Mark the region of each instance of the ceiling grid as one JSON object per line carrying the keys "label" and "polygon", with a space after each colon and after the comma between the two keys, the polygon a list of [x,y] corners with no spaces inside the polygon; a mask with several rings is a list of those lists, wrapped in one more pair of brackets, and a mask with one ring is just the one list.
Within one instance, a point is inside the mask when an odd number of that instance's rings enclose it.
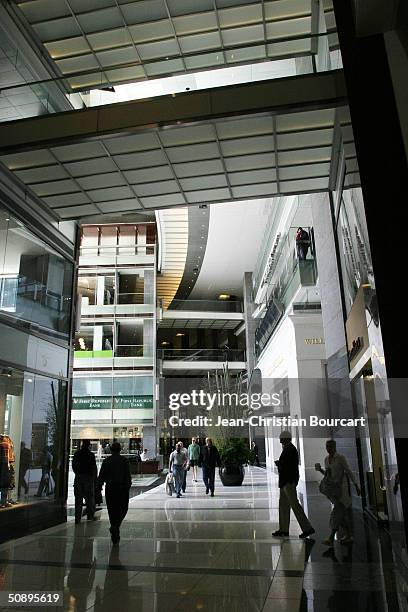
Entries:
{"label": "ceiling grid", "polygon": [[78,76],[69,81],[72,87],[101,86],[205,69],[277,58],[312,54],[311,28],[312,12],[311,0],[183,0],[140,0],[133,2],[126,0],[101,0],[97,2],[80,0],[14,0],[13,7],[32,29],[64,77],[83,71],[96,71],[82,78]]}
{"label": "ceiling grid", "polygon": [[40,197],[63,218],[80,218],[101,212],[107,214],[166,208],[188,204],[198,204],[323,191],[329,188],[330,166],[334,134],[335,110],[330,108],[274,116],[267,113],[179,126],[152,129],[148,132],[122,136],[104,136],[90,141],[0,156],[0,160]]}

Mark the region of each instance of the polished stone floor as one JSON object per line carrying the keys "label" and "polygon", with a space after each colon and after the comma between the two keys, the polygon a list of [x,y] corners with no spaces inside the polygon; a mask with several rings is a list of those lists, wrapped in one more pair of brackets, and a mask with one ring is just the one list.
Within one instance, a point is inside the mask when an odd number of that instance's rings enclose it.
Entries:
{"label": "polished stone floor", "polygon": [[[186,495],[181,499],[167,497],[162,485],[132,499],[128,515],[122,528],[120,547],[112,547],[109,536],[107,516],[104,510],[100,520],[92,523],[84,521],[76,527],[71,518],[68,523],[0,546],[0,591],[60,591],[63,595],[63,606],[47,608],[54,610],[108,612],[135,610],[142,612],[200,611],[209,612],[296,612],[357,609],[379,612],[403,609],[404,601],[397,596],[393,564],[384,564],[375,534],[371,534],[363,520],[356,527],[356,544],[351,547],[336,546],[334,552],[328,553],[319,541],[326,536],[328,507],[320,498],[310,499],[311,518],[317,529],[316,542],[299,540],[300,529],[295,521],[291,522],[291,537],[282,541],[270,535],[277,526],[278,491],[275,475],[258,468],[248,468],[243,487],[225,488],[217,481],[215,498],[206,496],[203,482],[192,483],[189,471]],[[3,611],[17,608],[3,607]]]}

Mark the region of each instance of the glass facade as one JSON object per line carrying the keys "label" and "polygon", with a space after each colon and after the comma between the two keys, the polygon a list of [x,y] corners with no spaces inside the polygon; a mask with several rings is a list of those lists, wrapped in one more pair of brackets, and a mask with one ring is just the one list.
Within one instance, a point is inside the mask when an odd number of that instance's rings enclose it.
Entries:
{"label": "glass facade", "polygon": [[72,290],[73,265],[26,229],[20,222],[12,217],[4,210],[0,210],[0,312],[13,319],[29,323],[33,328],[66,341],[69,337]]}
{"label": "glass facade", "polygon": [[[34,523],[46,520],[50,524],[61,520],[65,502],[65,464],[67,452],[67,423],[68,375],[73,277],[73,263],[39,238],[23,224],[4,209],[0,209],[0,361],[0,526],[18,525],[18,518],[23,511],[25,519]],[[18,517],[10,520],[10,516]]]}
{"label": "glass facade", "polygon": [[145,427],[154,426],[155,420],[154,384],[155,326],[155,222],[135,224],[83,225],[81,232],[78,285],[78,291],[81,308],[80,326],[75,337],[73,391],[71,421],[71,451],[78,447],[80,439],[89,438],[96,449],[115,439],[120,439],[125,448],[144,437]]}
{"label": "glass facade", "polygon": [[343,280],[346,309],[348,315],[354,302],[357,292],[362,285],[367,285],[374,289],[374,280],[368,236],[365,218],[363,198],[361,188],[343,190],[337,218],[337,230]]}

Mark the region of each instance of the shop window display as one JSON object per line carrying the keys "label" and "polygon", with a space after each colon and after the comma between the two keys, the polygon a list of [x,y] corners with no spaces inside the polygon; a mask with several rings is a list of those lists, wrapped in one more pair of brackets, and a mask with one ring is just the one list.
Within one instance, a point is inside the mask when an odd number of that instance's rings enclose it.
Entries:
{"label": "shop window display", "polygon": [[4,510],[21,504],[60,501],[63,494],[63,484],[61,478],[63,463],[66,404],[66,382],[12,369],[2,369],[0,373],[0,509]]}

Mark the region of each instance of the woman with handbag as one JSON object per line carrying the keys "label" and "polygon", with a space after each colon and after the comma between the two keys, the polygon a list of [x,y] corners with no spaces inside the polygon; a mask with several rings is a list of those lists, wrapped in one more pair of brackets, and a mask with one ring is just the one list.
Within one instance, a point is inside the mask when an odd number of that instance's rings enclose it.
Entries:
{"label": "woman with handbag", "polygon": [[344,536],[340,540],[340,544],[349,544],[353,542],[351,518],[351,502],[350,481],[355,485],[357,495],[361,494],[360,489],[349,466],[345,457],[337,452],[335,440],[328,440],[326,443],[326,449],[328,454],[325,459],[325,469],[321,468],[320,464],[315,465],[316,470],[323,474],[324,477],[320,484],[319,490],[330,500],[333,505],[329,523],[331,531],[330,535],[322,543],[329,547],[333,547],[335,535],[340,529],[344,532]]}

